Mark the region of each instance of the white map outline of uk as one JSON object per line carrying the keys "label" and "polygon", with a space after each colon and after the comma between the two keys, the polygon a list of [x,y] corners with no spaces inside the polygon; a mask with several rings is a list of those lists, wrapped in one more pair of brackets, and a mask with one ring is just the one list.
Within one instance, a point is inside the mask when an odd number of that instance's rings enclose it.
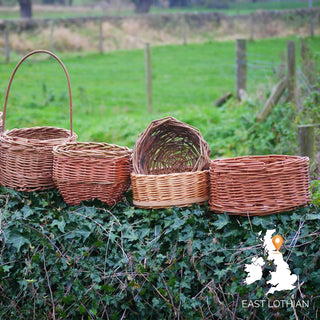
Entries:
{"label": "white map outline of uk", "polygon": [[[268,261],[272,261],[276,267],[275,271],[270,272],[272,278],[266,284],[272,284],[266,295],[274,293],[276,291],[291,290],[295,288],[294,284],[297,280],[297,276],[292,273],[287,263],[284,261],[282,253],[276,251],[274,246],[272,242],[272,235],[277,230],[273,229],[271,230],[267,230],[266,234],[263,239],[265,244],[263,244]],[[248,274],[244,282],[248,285],[253,283],[261,279],[262,275],[262,268],[265,263],[263,258],[258,256],[254,256],[252,260],[251,264],[245,264],[245,270]]]}

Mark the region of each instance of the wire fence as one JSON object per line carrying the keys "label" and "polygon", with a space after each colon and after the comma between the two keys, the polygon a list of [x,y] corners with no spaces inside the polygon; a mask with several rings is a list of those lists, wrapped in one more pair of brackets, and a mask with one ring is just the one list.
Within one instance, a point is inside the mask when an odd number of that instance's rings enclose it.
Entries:
{"label": "wire fence", "polygon": [[[210,59],[208,53],[204,53],[203,57],[200,61],[193,56],[188,54],[188,46],[184,46],[186,53],[182,64],[178,57],[168,55],[167,63],[163,63],[160,56],[152,57],[152,69],[153,75],[149,81],[154,82],[150,87],[154,88],[152,93],[155,105],[178,105],[183,103],[194,104],[211,104],[221,95],[229,91],[233,92],[236,81],[235,76],[238,63],[246,63],[246,90],[250,96],[263,86],[269,87],[276,84],[281,77],[285,76],[286,68],[286,63],[279,58],[275,59],[269,55],[246,52],[246,59],[242,61],[230,57],[222,59]],[[104,69],[101,65],[101,72],[95,72],[86,65],[81,66],[81,63],[74,63],[78,66],[70,75],[75,84],[74,97],[83,104],[90,104],[92,100],[97,101],[97,97],[91,97],[99,91],[101,95],[101,104],[132,106],[145,105],[147,92],[146,93],[145,63],[143,59],[143,53],[139,53],[139,58],[135,58],[134,62],[128,61],[124,65],[122,60],[115,64],[116,57],[110,62],[108,57],[104,62],[104,56],[99,56],[101,63],[111,64],[111,69]],[[58,100],[66,97],[64,82],[54,82],[54,90],[44,88],[46,82],[50,81],[50,76],[55,73],[55,65],[50,70],[45,72],[40,68],[27,69],[27,73],[34,82],[44,86],[36,99],[45,99],[50,100],[52,94],[52,99]],[[310,95],[316,88],[309,80],[307,75],[303,72],[302,67],[297,65],[297,81],[300,87]],[[21,81],[17,80],[19,85],[30,88],[31,96],[36,90],[34,84],[25,82],[26,74]],[[3,76],[2,92],[4,91],[7,79]],[[189,74],[188,66],[198,66],[198,71],[193,67]],[[172,71],[172,65],[177,70]],[[183,77],[176,76],[183,73]],[[90,59],[96,59],[95,55]],[[73,62],[70,62],[71,67]]]}

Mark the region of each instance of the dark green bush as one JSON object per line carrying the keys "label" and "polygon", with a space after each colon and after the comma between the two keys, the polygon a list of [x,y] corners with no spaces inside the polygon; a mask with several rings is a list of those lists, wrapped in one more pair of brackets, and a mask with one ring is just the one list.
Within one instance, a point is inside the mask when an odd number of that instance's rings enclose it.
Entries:
{"label": "dark green bush", "polygon": [[[320,263],[319,259],[320,211],[312,205],[291,212],[256,218],[230,217],[225,214],[215,215],[205,206],[181,209],[153,210],[135,209],[125,202],[110,209],[99,202],[91,202],[81,206],[67,207],[56,191],[25,194],[1,188],[0,244],[0,319],[7,319],[206,319],[274,319],[281,315],[282,319],[296,319],[295,314],[301,319],[316,319],[319,309]],[[273,228],[286,239],[282,250],[292,271],[299,276],[299,285],[292,291],[283,291],[268,295],[268,299],[302,299],[309,301],[309,308],[242,307],[242,300],[264,299],[270,285],[267,284],[268,272],[274,270],[274,266],[266,260],[261,239],[267,229]],[[258,253],[266,262],[263,279],[251,285],[243,284],[247,274],[243,267]]]}

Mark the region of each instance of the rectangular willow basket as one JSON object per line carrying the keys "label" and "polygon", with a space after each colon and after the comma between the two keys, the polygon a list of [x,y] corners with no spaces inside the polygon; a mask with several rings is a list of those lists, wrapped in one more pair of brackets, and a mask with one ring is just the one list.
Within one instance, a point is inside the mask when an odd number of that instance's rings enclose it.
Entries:
{"label": "rectangular willow basket", "polygon": [[202,171],[152,175],[148,175],[131,173],[131,180],[133,195],[133,204],[138,207],[145,208],[152,208],[156,209],[161,208],[170,208],[174,206],[181,207],[190,206],[195,203],[201,204],[209,200],[209,170]]}
{"label": "rectangular willow basket", "polygon": [[308,157],[304,157],[280,155],[270,155],[266,156],[249,156],[226,159],[213,160],[210,164],[210,209],[215,212],[220,213],[226,212],[231,215],[240,215],[245,216],[264,215],[291,210],[299,206],[306,205],[310,200],[310,188],[309,174]]}

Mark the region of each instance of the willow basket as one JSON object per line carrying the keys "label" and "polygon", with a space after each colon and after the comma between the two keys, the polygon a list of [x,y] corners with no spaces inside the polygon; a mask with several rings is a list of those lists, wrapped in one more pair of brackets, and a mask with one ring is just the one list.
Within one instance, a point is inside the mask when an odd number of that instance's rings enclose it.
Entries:
{"label": "willow basket", "polygon": [[266,156],[250,156],[215,160],[210,163],[210,209],[215,212],[220,213],[226,212],[232,215],[252,216],[257,215],[266,215],[279,212],[291,210],[299,206],[307,204],[310,200],[309,183],[309,174],[308,157],[289,156],[281,155],[270,155]]}
{"label": "willow basket", "polygon": [[56,184],[66,203],[72,205],[78,204],[82,201],[94,199],[98,199],[106,203],[111,206],[118,202],[122,199],[124,192],[130,187],[131,157],[132,151],[126,147],[117,146],[104,143],[82,142],[70,143],[54,147],[53,151],[54,157],[54,164],[53,177]]}
{"label": "willow basket", "polygon": [[194,203],[202,203],[208,200],[209,196],[209,163],[210,149],[207,143],[203,139],[199,130],[172,117],[167,117],[159,120],[152,121],[143,133],[139,135],[133,153],[133,172],[131,176],[133,195],[133,202],[135,206],[146,208],[167,208],[175,206],[183,207],[191,205]]}
{"label": "willow basket", "polygon": [[[10,79],[6,94],[3,114],[2,133],[0,137],[0,181],[1,185],[21,191],[32,191],[49,189],[55,187],[52,177],[53,157],[52,150],[54,146],[67,142],[76,140],[77,136],[73,131],[72,126],[72,101],[70,79],[67,71],[63,63],[57,56],[50,52],[45,50],[37,50],[31,52],[22,58],[15,68]],[[70,119],[70,130],[54,127],[38,127],[14,129],[5,131],[5,125],[7,105],[10,89],[14,76],[20,65],[30,56],[39,53],[44,53],[48,54],[57,60],[62,67],[66,75],[69,89]]]}
{"label": "willow basket", "polygon": [[133,204],[138,207],[159,209],[157,208],[169,208],[174,206],[183,207],[192,205],[193,203],[197,203],[201,204],[209,200],[209,170],[202,171],[154,175],[143,175],[131,173],[131,179],[133,194]]}

